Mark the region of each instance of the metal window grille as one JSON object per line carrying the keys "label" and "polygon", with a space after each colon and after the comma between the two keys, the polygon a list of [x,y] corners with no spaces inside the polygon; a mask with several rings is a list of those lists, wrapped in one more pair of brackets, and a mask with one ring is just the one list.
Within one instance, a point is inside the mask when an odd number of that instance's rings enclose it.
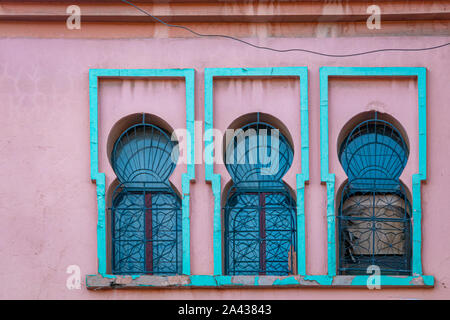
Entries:
{"label": "metal window grille", "polygon": [[342,190],[338,215],[339,255],[339,265],[338,270],[340,274],[366,274],[368,266],[375,265],[379,267],[382,274],[391,275],[407,275],[411,273],[412,242],[411,237],[411,205],[407,197],[406,191],[400,182],[399,178],[406,164],[409,152],[405,142],[398,130],[391,123],[378,119],[376,115],[374,119],[365,121],[356,126],[345,140],[340,149],[340,160],[349,180]]}
{"label": "metal window grille", "polygon": [[224,209],[225,273],[233,275],[285,275],[294,273],[296,257],[296,204],[288,189],[281,179],[292,163],[293,153],[292,148],[284,136],[278,133],[272,134],[272,126],[258,121],[247,125],[234,135],[226,150],[226,166],[234,183],[228,192]]}
{"label": "metal window grille", "polygon": [[147,274],[170,275],[181,273],[182,244],[181,239],[181,200],[171,186],[168,180],[176,165],[178,155],[177,142],[171,140],[167,133],[159,127],[146,123],[144,118],[142,123],[132,126],[122,133],[114,145],[111,160],[112,166],[120,183],[113,192],[112,205],[109,209],[111,225],[112,261],[112,274]]}

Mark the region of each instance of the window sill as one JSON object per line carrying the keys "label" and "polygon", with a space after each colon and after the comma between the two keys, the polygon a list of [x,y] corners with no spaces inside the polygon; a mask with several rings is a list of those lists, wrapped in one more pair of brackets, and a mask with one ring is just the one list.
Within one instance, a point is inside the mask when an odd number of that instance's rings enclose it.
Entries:
{"label": "window sill", "polygon": [[[329,276],[325,275],[293,276],[218,276],[208,275],[152,276],[148,275],[136,276],[126,276],[104,275],[86,275],[86,287],[91,290],[124,288],[129,289],[133,288],[156,289],[173,288],[177,289],[186,288],[248,288],[252,289],[257,288],[286,288],[367,288],[367,283],[370,276]],[[381,288],[392,287],[423,288],[434,288],[434,276],[381,276],[380,282]],[[374,284],[371,278],[369,284]]]}

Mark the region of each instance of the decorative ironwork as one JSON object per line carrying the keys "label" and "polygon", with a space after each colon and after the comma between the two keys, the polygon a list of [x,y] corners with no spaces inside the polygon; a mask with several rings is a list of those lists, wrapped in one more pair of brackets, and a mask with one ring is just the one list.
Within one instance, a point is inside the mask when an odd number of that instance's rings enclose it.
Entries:
{"label": "decorative ironwork", "polygon": [[116,142],[113,149],[111,160],[113,169],[120,182],[135,182],[139,183],[148,182],[156,183],[157,182],[165,184],[175,168],[178,157],[178,143],[172,140],[165,131],[154,125],[144,123],[140,123],[132,126],[122,133]]}
{"label": "decorative ironwork", "polygon": [[117,274],[146,274],[171,275],[181,273],[182,242],[181,244],[181,201],[179,196],[175,193],[168,180],[176,165],[178,155],[177,142],[171,140],[167,133],[154,125],[146,124],[143,118],[143,123],[132,126],[123,133],[115,143],[111,159],[112,165],[120,183],[113,192],[112,205],[109,209],[110,213],[112,248],[112,273]]}
{"label": "decorative ironwork", "polygon": [[234,135],[226,150],[226,165],[234,183],[228,192],[224,209],[225,239],[225,274],[240,275],[283,275],[292,274],[295,268],[296,228],[296,204],[287,187],[281,180],[291,165],[293,156],[293,150],[284,136],[271,130],[276,128],[258,121],[247,125]]}
{"label": "decorative ironwork", "polygon": [[367,267],[371,265],[378,265],[382,274],[393,275],[406,275],[411,273],[411,257],[412,253],[411,236],[411,205],[407,197],[406,191],[400,182],[399,178],[406,164],[409,152],[405,142],[400,133],[393,125],[385,121],[377,119],[376,114],[374,119],[365,121],[356,126],[345,140],[340,149],[340,161],[349,179],[342,192],[340,203],[338,219],[339,237],[339,273],[344,274],[367,274]]}
{"label": "decorative ironwork", "polygon": [[279,182],[291,166],[293,157],[293,150],[286,138],[278,130],[269,124],[258,121],[247,125],[237,130],[230,141],[227,145],[225,156],[225,161],[226,167],[231,176],[232,180],[236,183],[251,184],[256,187],[259,182],[263,187],[272,182]]}

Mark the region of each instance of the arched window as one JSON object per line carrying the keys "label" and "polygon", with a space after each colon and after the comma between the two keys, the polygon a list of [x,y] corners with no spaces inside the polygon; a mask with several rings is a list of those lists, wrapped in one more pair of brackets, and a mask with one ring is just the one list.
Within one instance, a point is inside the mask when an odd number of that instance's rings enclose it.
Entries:
{"label": "arched window", "polygon": [[339,159],[348,177],[348,181],[342,188],[338,217],[339,239],[339,274],[367,274],[367,266],[374,265],[379,267],[382,274],[391,275],[407,275],[411,273],[411,207],[406,190],[399,178],[407,162],[409,151],[404,139],[398,129],[388,121],[378,119],[376,112],[373,118],[361,122],[353,128],[340,147]]}
{"label": "arched window", "polygon": [[294,273],[296,240],[296,204],[288,188],[281,179],[291,166],[293,155],[293,149],[287,140],[279,131],[269,124],[260,122],[258,117],[258,121],[250,123],[237,130],[227,145],[225,151],[226,167],[231,176],[233,184],[228,191],[224,211],[225,274],[233,275],[285,275]]}
{"label": "arched window", "polygon": [[112,274],[143,274],[168,275],[181,273],[182,246],[181,241],[181,200],[170,184],[169,178],[175,168],[178,157],[178,142],[172,141],[167,131],[155,125],[146,123],[144,118],[142,122],[131,126],[123,132],[115,142],[111,156],[112,167],[119,182],[112,195],[112,204],[110,209],[112,256]]}

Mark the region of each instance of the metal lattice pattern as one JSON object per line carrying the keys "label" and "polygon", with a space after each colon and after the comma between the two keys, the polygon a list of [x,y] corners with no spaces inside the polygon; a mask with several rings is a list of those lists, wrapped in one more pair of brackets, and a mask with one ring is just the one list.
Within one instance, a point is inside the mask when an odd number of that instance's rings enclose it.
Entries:
{"label": "metal lattice pattern", "polygon": [[355,188],[349,183],[343,191],[339,220],[340,262],[340,271],[344,274],[366,274],[367,267],[371,265],[378,265],[383,274],[410,274],[411,242],[411,227],[410,218],[411,206],[399,183],[397,191],[387,192],[380,192],[359,190],[360,184]]}
{"label": "metal lattice pattern", "polygon": [[257,122],[243,127],[241,132],[236,135],[226,149],[227,168],[235,184],[228,191],[226,204],[224,208],[225,240],[225,273],[233,275],[286,275],[294,273],[295,266],[296,230],[296,205],[288,189],[281,179],[292,163],[293,151],[284,136],[267,137],[273,127],[265,123]]}
{"label": "metal lattice pattern", "polygon": [[112,166],[121,184],[114,191],[110,210],[112,254],[112,273],[117,274],[147,274],[172,275],[181,273],[182,242],[181,244],[181,201],[170,185],[168,180],[176,165],[177,153],[176,142],[170,140],[166,132],[155,126],[143,123],[131,127],[124,132],[115,143],[112,156]]}
{"label": "metal lattice pattern", "polygon": [[373,185],[374,183],[381,188],[392,181],[397,181],[406,165],[409,153],[407,146],[400,133],[396,128],[389,123],[385,121],[377,119],[371,119],[363,122],[354,128],[341,146],[340,155],[340,161],[350,181],[358,179],[359,182]]}
{"label": "metal lattice pattern", "polygon": [[166,132],[154,125],[142,123],[132,126],[122,133],[114,146],[111,159],[113,169],[121,182],[140,182],[165,183],[172,173],[175,168],[178,157],[178,145],[176,141],[172,141]]}
{"label": "metal lattice pattern", "polygon": [[280,181],[291,165],[293,157],[293,150],[285,137],[276,129],[271,125],[261,122],[255,122],[247,125],[236,131],[230,143],[228,143],[225,156],[226,167],[232,178],[235,183],[252,183],[254,188],[259,181],[263,187],[269,183]]}
{"label": "metal lattice pattern", "polygon": [[171,192],[149,192],[142,190],[133,190],[122,186],[118,189],[118,193],[114,198],[112,213],[113,273],[118,274],[176,274],[180,272],[182,248],[181,243],[181,206],[178,196]]}
{"label": "metal lattice pattern", "polygon": [[295,205],[292,198],[286,191],[269,192],[243,192],[235,189],[229,198],[225,210],[225,217],[226,269],[228,274],[241,275],[263,274],[268,275],[285,275],[293,273],[295,257],[295,232],[296,228]]}
{"label": "metal lattice pattern", "polygon": [[342,145],[340,157],[342,165],[347,174],[349,179],[342,192],[340,203],[338,220],[339,236],[339,273],[344,274],[367,274],[367,269],[371,264],[379,267],[382,274],[393,275],[403,275],[411,273],[411,206],[399,178],[406,164],[408,153],[408,149],[400,133],[389,123],[375,118],[364,122],[357,126],[346,139]]}

